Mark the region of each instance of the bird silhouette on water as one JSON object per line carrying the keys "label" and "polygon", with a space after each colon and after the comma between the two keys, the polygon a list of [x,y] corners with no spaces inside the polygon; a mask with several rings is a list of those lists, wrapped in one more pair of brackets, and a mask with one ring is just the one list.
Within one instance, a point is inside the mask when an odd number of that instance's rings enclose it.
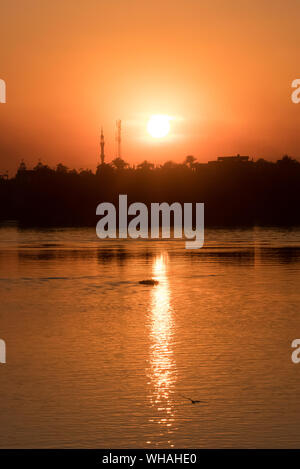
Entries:
{"label": "bird silhouette on water", "polygon": [[192,405],[193,404],[204,403],[207,401],[198,400],[195,400],[181,394],[180,395],[180,396],[190,401]]}

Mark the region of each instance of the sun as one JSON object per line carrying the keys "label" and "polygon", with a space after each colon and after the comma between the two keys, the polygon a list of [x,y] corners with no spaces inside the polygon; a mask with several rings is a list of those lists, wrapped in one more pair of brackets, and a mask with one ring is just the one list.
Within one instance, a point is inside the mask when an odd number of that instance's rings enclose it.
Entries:
{"label": "sun", "polygon": [[147,130],[150,135],[154,138],[162,138],[166,136],[167,136],[170,131],[170,117],[166,115],[152,115],[149,119],[147,125]]}

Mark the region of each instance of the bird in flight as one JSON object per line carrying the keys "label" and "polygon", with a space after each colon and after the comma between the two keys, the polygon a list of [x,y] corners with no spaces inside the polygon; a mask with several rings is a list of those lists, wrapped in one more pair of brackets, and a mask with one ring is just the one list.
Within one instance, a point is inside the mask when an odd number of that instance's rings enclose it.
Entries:
{"label": "bird in flight", "polygon": [[192,402],[190,403],[192,404],[203,403],[207,401],[198,400],[194,400],[188,397],[181,394],[180,395],[180,396]]}

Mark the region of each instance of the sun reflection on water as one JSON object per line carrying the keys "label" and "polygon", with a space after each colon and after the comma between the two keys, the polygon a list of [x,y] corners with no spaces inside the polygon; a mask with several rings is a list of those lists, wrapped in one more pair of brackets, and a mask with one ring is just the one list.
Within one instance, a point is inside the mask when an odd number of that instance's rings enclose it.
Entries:
{"label": "sun reflection on water", "polygon": [[175,415],[174,411],[173,400],[174,389],[176,380],[176,364],[174,358],[173,344],[174,324],[173,312],[170,301],[170,291],[167,273],[168,261],[167,254],[161,254],[154,259],[152,274],[154,279],[160,283],[154,287],[151,292],[150,325],[150,356],[149,385],[151,386],[150,395],[151,406],[156,410],[155,417],[151,419],[151,422],[156,422],[160,427],[160,435],[169,437],[168,443],[172,446],[171,435],[174,430]]}

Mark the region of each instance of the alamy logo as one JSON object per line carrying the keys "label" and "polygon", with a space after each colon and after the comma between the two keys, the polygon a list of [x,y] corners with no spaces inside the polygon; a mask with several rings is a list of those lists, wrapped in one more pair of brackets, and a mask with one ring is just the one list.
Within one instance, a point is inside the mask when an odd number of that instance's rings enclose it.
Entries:
{"label": "alamy logo", "polygon": [[[2,364],[6,363],[6,344],[4,340],[0,339],[0,363]],[[6,84],[4,80],[2,79],[0,79],[0,103],[6,103]]]}
{"label": "alamy logo", "polygon": [[4,340],[0,339],[0,362],[1,364],[5,364],[6,362],[6,344]]}
{"label": "alamy logo", "polygon": [[299,364],[300,362],[300,339],[294,339],[291,345],[292,348],[295,348],[291,356],[292,362],[295,364]]}
{"label": "alamy logo", "polygon": [[4,80],[2,79],[0,79],[0,103],[6,103],[6,84]]}
{"label": "alamy logo", "polygon": [[292,92],[291,99],[294,104],[298,104],[300,101],[300,79],[294,79],[292,83],[292,88],[294,88],[296,89]]}
{"label": "alamy logo", "polygon": [[[149,218],[148,207],[143,203],[137,202],[133,203],[127,207],[127,195],[119,195],[118,220],[118,230],[117,227],[117,212],[116,208],[113,204],[108,202],[100,203],[97,207],[96,214],[103,217],[98,221],[96,228],[97,235],[100,239],[111,238],[119,238],[124,239],[129,237],[134,239],[141,238],[159,239],[161,230],[161,238],[171,238],[171,212],[173,215],[174,222],[173,227],[173,238],[188,239],[185,244],[187,249],[198,249],[204,246],[204,203],[195,203],[195,216],[193,224],[193,203],[186,203],[182,204],[175,202],[170,205],[167,203],[151,203],[150,214],[150,228],[148,222]],[[128,216],[135,216],[128,222]]]}

